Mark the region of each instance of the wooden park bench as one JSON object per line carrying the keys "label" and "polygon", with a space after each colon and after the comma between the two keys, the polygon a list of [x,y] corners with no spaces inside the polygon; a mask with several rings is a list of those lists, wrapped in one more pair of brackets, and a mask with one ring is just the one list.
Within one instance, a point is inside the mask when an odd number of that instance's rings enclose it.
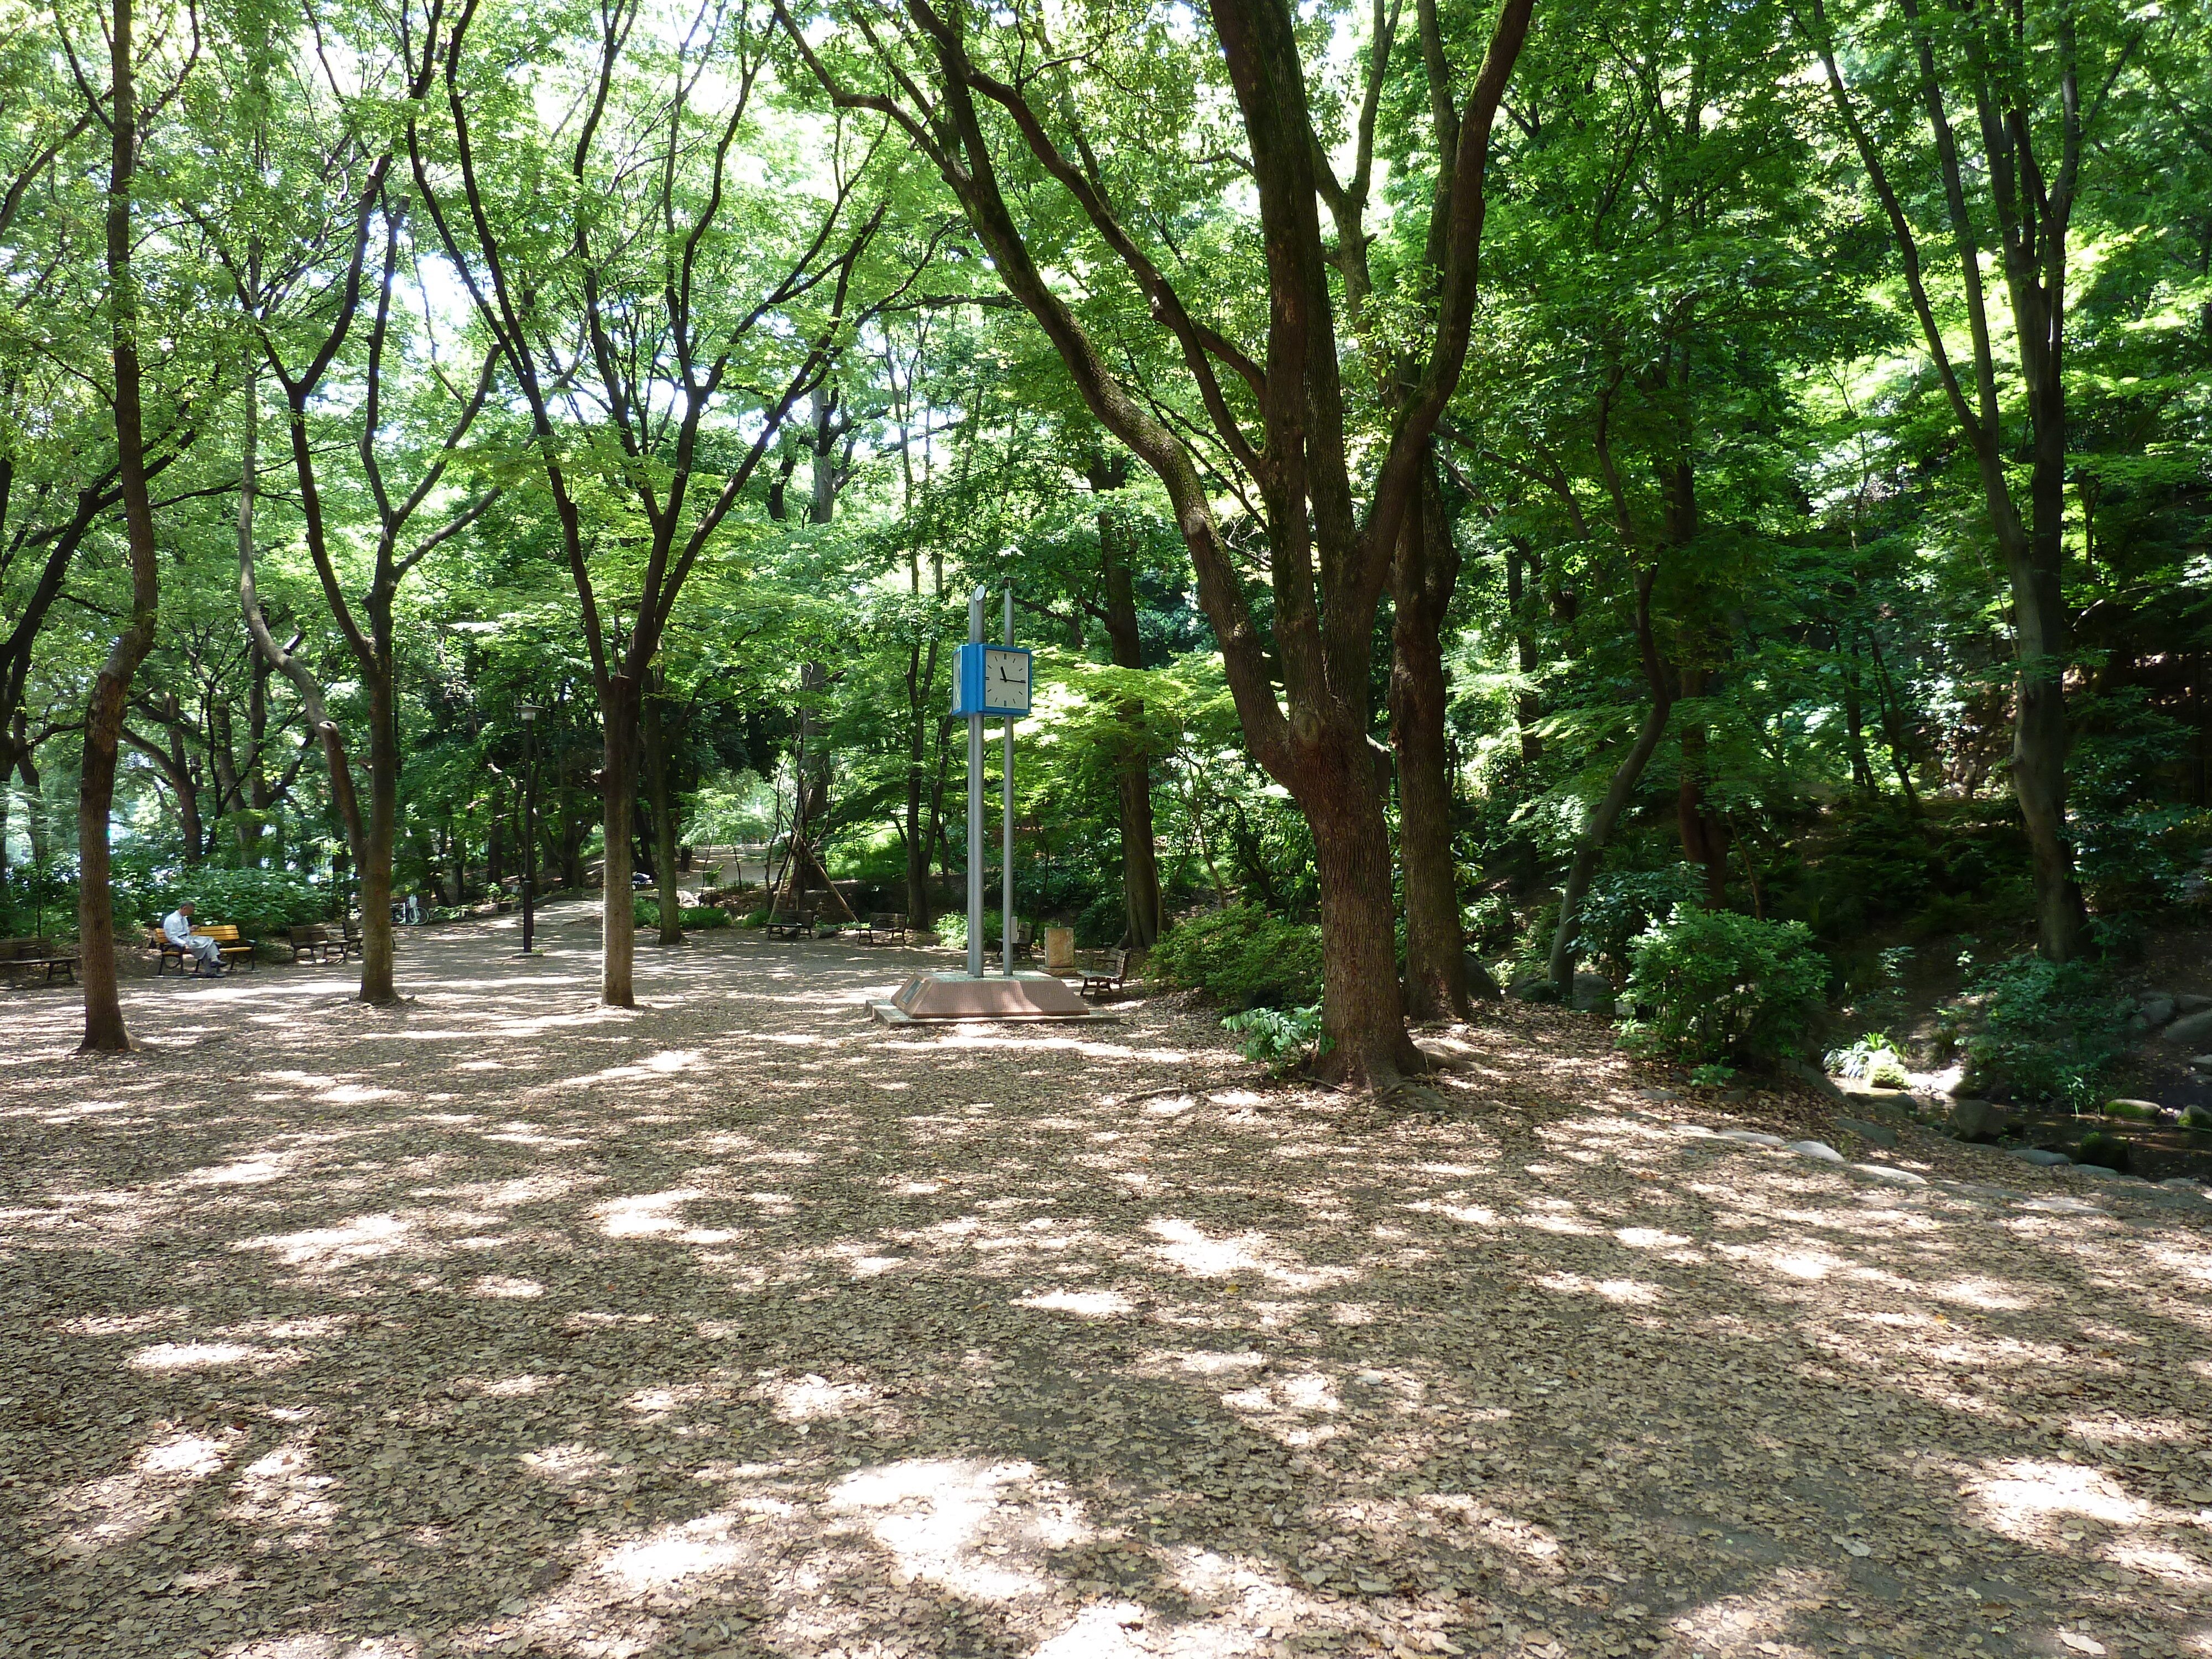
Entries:
{"label": "wooden park bench", "polygon": [[771,918],[763,929],[770,938],[790,940],[812,937],[815,932],[817,913],[811,910],[801,911],[796,917]]}
{"label": "wooden park bench", "polygon": [[1108,991],[1119,992],[1122,988],[1127,976],[1129,953],[1126,949],[1115,948],[1104,952],[1101,969],[1084,970],[1079,993],[1084,996],[1102,995]]}
{"label": "wooden park bench", "polygon": [[[230,924],[194,925],[193,936],[210,938],[218,943],[225,969],[234,971],[240,962],[249,969],[254,965],[254,941],[243,939],[237,926]],[[160,977],[173,960],[179,975],[198,972],[197,962],[185,948],[169,940],[158,926],[148,929],[147,945],[158,951],[156,977]]]}
{"label": "wooden park bench", "polygon": [[5,972],[11,986],[20,985],[33,970],[38,971],[43,982],[50,983],[59,975],[67,983],[75,981],[79,957],[74,950],[57,950],[46,938],[20,938],[0,940],[0,972]]}
{"label": "wooden park bench", "polygon": [[906,943],[908,936],[907,916],[902,913],[874,913],[869,918],[862,936],[862,942],[868,944]]}
{"label": "wooden park bench", "polygon": [[341,959],[360,957],[363,953],[364,945],[361,925],[357,918],[347,917],[342,924]]}
{"label": "wooden park bench", "polygon": [[314,924],[288,928],[287,933],[295,964],[303,961],[329,963],[343,961],[349,953],[346,940],[342,935],[334,937],[326,924]]}

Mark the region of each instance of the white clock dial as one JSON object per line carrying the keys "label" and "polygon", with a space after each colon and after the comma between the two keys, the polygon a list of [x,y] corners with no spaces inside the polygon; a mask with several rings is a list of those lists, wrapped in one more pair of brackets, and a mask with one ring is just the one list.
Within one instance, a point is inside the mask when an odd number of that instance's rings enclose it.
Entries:
{"label": "white clock dial", "polygon": [[1030,691],[1030,659],[1024,653],[1008,651],[987,651],[983,660],[986,698],[996,704],[1016,702],[1027,705]]}

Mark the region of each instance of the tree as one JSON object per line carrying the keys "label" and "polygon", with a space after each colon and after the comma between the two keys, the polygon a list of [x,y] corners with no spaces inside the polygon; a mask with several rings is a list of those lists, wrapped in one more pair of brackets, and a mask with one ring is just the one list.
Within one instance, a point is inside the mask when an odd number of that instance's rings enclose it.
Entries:
{"label": "tree", "polygon": [[[1421,370],[1372,466],[1364,514],[1352,477],[1355,450],[1319,207],[1316,130],[1297,19],[1282,0],[1224,0],[1210,15],[1216,51],[1239,112],[1257,204],[1267,295],[1266,345],[1257,358],[1192,310],[1163,252],[1129,228],[1144,222],[1117,204],[1126,155],[1109,178],[1072,70],[1127,53],[1121,70],[1170,37],[1164,14],[1080,13],[1081,46],[1072,56],[1053,42],[1042,14],[1024,7],[997,14],[988,33],[968,7],[909,0],[899,33],[878,13],[833,11],[872,52],[829,61],[785,12],[792,39],[838,108],[875,111],[896,123],[951,190],[1008,290],[1046,331],[1092,416],[1158,476],[1172,501],[1254,755],[1296,797],[1311,824],[1322,875],[1330,1066],[1338,1075],[1387,1085],[1424,1063],[1407,1036],[1395,957],[1389,849],[1368,726],[1373,623],[1437,421],[1456,382],[1470,336],[1490,125],[1528,28],[1532,0],[1506,0],[1472,84],[1452,168],[1440,175],[1435,209],[1446,222],[1435,325],[1425,333]],[[1285,690],[1279,703],[1257,619],[1225,526],[1193,452],[1197,440],[1118,372],[1115,359],[1042,266],[1033,240],[1048,227],[1017,211],[1000,174],[1013,156],[1049,177],[1173,340],[1210,428],[1202,439],[1257,489]],[[1057,66],[1040,78],[1024,67],[1032,55]],[[1187,198],[1188,173],[1171,186]]]}
{"label": "tree", "polygon": [[[2072,624],[2063,592],[2068,440],[2066,376],[2069,240],[2102,115],[2146,27],[2105,8],[2048,5],[1923,9],[1917,0],[1830,9],[1813,0],[1798,26],[1818,56],[1836,112],[1881,207],[1926,350],[1978,476],[2010,596],[2015,656],[2011,780],[2033,856],[2039,951],[2058,963],[2077,953],[2086,915],[2067,830],[2067,673],[2072,664]],[[2024,409],[2024,444],[2009,438],[1983,265],[1983,249],[1994,245],[2009,307]],[[1968,337],[1963,379],[1923,267],[1923,246],[1945,249],[1955,263]],[[1974,112],[1973,192],[1951,112],[1961,101]],[[1934,223],[1915,219],[1921,181],[1933,181],[1942,208]],[[2020,447],[2029,454],[2026,512],[2007,468]],[[1926,147],[1911,146],[1903,130],[1916,101],[1926,125]],[[1914,199],[1910,208],[1896,181],[1902,175]]]}

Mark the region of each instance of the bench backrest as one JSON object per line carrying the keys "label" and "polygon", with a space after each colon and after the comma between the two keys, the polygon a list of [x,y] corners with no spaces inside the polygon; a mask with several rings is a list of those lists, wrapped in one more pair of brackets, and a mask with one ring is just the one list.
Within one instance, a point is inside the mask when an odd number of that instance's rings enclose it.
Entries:
{"label": "bench backrest", "polygon": [[1126,975],[1129,953],[1126,948],[1113,948],[1105,952],[1105,963],[1109,974],[1117,979]]}
{"label": "bench backrest", "polygon": [[[195,922],[191,929],[192,935],[210,938],[220,943],[241,943],[240,929],[234,924],[201,924]],[[149,943],[170,944],[161,926],[155,925],[147,928]]]}
{"label": "bench backrest", "polygon": [[320,944],[329,942],[329,933],[326,925],[315,924],[310,926],[289,928],[288,933],[289,941],[295,945]]}
{"label": "bench backrest", "polygon": [[906,922],[905,913],[875,913],[870,916],[870,927],[890,930],[904,928]]}
{"label": "bench backrest", "polygon": [[38,938],[22,938],[0,941],[0,961],[16,960],[31,961],[49,958],[53,955],[49,939]]}

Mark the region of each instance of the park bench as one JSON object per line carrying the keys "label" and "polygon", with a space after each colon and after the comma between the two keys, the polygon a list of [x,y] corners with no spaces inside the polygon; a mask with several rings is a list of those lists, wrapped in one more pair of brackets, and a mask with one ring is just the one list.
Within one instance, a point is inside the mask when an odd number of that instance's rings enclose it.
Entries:
{"label": "park bench", "polygon": [[869,917],[862,938],[865,944],[906,943],[908,934],[907,916],[902,913],[874,913]]}
{"label": "park bench", "polygon": [[358,918],[348,917],[342,922],[341,959],[362,957],[364,948],[363,939]]}
{"label": "park bench", "polygon": [[321,924],[289,927],[287,932],[294,963],[306,961],[324,963],[343,961],[347,954],[347,943],[343,936],[333,937],[328,926]]}
{"label": "park bench", "polygon": [[1129,952],[1125,949],[1115,948],[1104,951],[1103,964],[1099,969],[1084,970],[1079,993],[1085,996],[1121,991],[1127,977]]}
{"label": "park bench", "polygon": [[44,982],[51,983],[58,974],[70,982],[75,979],[79,960],[75,951],[57,951],[47,938],[0,939],[0,972],[5,972],[11,986],[20,985],[26,975],[38,969]]}
{"label": "park bench", "polygon": [[789,940],[813,937],[817,912],[809,910],[801,912],[795,917],[771,918],[763,929],[771,938]]}
{"label": "park bench", "polygon": [[[250,969],[254,964],[254,942],[242,938],[237,926],[230,924],[210,924],[193,927],[193,936],[210,938],[218,943],[225,969],[234,970],[240,962]],[[199,971],[186,949],[169,940],[157,926],[148,930],[147,945],[158,951],[156,976],[160,977],[173,960],[179,974]]]}

